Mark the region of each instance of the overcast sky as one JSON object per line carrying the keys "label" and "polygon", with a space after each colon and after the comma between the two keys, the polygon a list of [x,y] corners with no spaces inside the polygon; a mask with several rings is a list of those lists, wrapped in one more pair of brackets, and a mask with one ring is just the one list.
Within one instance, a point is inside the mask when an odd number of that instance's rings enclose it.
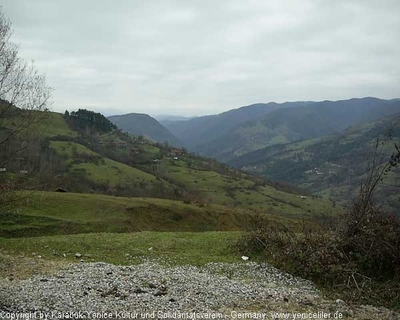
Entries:
{"label": "overcast sky", "polygon": [[382,98],[398,98],[400,85],[400,0],[394,0],[300,0],[217,0],[143,1],[81,0],[0,0],[4,14],[12,21],[14,32],[13,41],[20,44],[20,55],[27,60],[33,60],[40,71],[46,74],[48,85],[54,88],[52,109],[56,111],[73,110],[84,107],[110,115],[131,112],[141,112],[156,115],[162,114],[191,115],[213,114],[257,102],[312,100],[336,100],[354,97],[374,96]]}

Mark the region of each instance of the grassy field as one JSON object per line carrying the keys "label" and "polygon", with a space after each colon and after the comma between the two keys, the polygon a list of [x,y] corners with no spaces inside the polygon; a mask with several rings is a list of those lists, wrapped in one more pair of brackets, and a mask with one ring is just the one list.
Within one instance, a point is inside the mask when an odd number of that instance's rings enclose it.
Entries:
{"label": "grassy field", "polygon": [[69,141],[50,141],[50,147],[54,150],[59,154],[65,157],[67,163],[72,164],[74,159],[73,156],[74,152],[78,154],[83,154],[95,156],[100,156],[99,154],[80,144],[75,142]]}
{"label": "grassy field", "polygon": [[44,119],[41,123],[40,129],[46,137],[53,137],[59,135],[73,138],[79,136],[76,132],[70,129],[68,125],[65,121],[62,114],[53,112],[49,112],[44,114]]}
{"label": "grassy field", "polygon": [[26,128],[26,122],[29,121],[30,122],[29,129],[29,133],[35,135],[39,134],[40,136],[49,138],[54,137],[59,135],[67,137],[74,138],[78,136],[77,132],[70,129],[68,125],[65,121],[62,114],[53,112],[42,112],[34,111],[28,115],[28,119],[25,117],[19,117],[7,118],[7,117],[0,119],[0,125],[10,129],[21,128]]}
{"label": "grassy field", "polygon": [[76,261],[75,254],[79,252],[85,261],[102,261],[119,264],[140,263],[144,258],[158,259],[170,263],[199,265],[214,261],[229,262],[240,261],[240,256],[234,246],[241,234],[241,230],[248,222],[252,214],[243,210],[214,205],[202,207],[177,201],[151,198],[126,198],[101,195],[46,192],[36,192],[29,199],[26,204],[13,213],[0,215],[0,256],[9,257],[20,257],[45,261],[67,262]]}
{"label": "grassy field", "polygon": [[214,261],[235,262],[241,258],[234,245],[246,227],[258,219],[267,219],[272,222],[295,227],[299,220],[268,213],[257,215],[252,211],[215,205],[200,206],[171,200],[148,198],[127,198],[93,194],[82,194],[47,192],[36,192],[27,200],[27,204],[14,212],[0,215],[0,252],[10,256],[20,255],[31,258],[39,255],[44,259],[68,261],[75,261],[75,253],[82,253],[84,259],[91,261],[104,261],[121,264],[138,262],[147,257],[169,259],[174,263],[191,264],[202,264]]}
{"label": "grassy field", "polygon": [[292,194],[278,190],[269,186],[254,186],[254,182],[246,179],[230,177],[222,175],[213,171],[198,170],[188,167],[184,161],[171,161],[166,164],[166,174],[175,180],[186,184],[190,187],[197,190],[210,199],[213,203],[217,203],[221,205],[234,206],[238,208],[246,208],[261,212],[266,212],[284,216],[293,215],[315,215],[328,213],[333,214],[338,214],[342,212],[341,207],[333,208],[332,203],[326,200],[310,198],[303,199],[298,195]]}
{"label": "grassy field", "polygon": [[[202,265],[211,262],[240,262],[242,254],[234,247],[241,234],[241,232],[138,232],[136,233],[97,233],[70,235],[49,236],[41,237],[12,239],[0,238],[0,253],[14,256],[18,255],[38,259],[72,262],[82,259],[88,262],[95,261],[100,261],[118,264],[132,264],[139,263],[148,258],[153,259],[159,259],[163,262],[174,264]],[[81,252],[82,256],[77,260],[74,255]]]}
{"label": "grassy field", "polygon": [[[50,146],[59,154],[65,157],[67,162],[70,166],[70,172],[77,171],[83,172],[86,177],[93,182],[107,184],[111,186],[115,186],[118,184],[122,185],[130,183],[138,183],[143,181],[148,182],[153,182],[157,179],[152,175],[122,163],[103,157],[97,153],[82,145],[71,141],[51,141]],[[90,162],[75,163],[74,152],[78,155],[86,155],[98,157],[99,159],[96,163]]]}
{"label": "grassy field", "polygon": [[[253,220],[255,212],[215,205],[200,206],[171,200],[150,198],[127,198],[93,194],[83,194],[44,192],[37,192],[29,198],[27,205],[21,207],[18,211],[0,215],[0,237],[20,237],[101,232],[127,232],[150,231],[235,231],[245,229]],[[261,216],[277,223],[294,224],[290,219],[265,213]]]}

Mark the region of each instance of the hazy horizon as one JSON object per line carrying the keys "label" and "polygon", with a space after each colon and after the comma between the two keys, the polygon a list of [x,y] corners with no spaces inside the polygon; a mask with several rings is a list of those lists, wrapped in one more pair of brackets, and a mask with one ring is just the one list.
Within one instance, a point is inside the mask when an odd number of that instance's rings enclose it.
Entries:
{"label": "hazy horizon", "polygon": [[[104,112],[100,111],[95,108],[90,108],[91,111],[99,112],[106,116],[106,117],[122,115],[134,113],[139,114],[146,114],[158,120],[166,118],[179,118],[190,119],[198,117],[217,115],[228,111],[235,110],[239,109],[243,107],[248,107],[257,104],[263,104],[274,103],[281,104],[285,103],[302,102],[316,102],[333,101],[331,102],[344,101],[354,99],[374,98],[384,100],[400,100],[400,98],[395,98],[385,99],[378,97],[367,96],[365,97],[351,97],[347,99],[341,99],[337,100],[327,99],[318,101],[316,100],[291,101],[276,102],[276,101],[261,102],[257,102],[246,105],[240,106],[236,106],[220,112],[203,114],[184,115],[178,114],[161,113],[161,114],[145,112],[140,112],[132,111],[117,113]],[[74,108],[70,109],[65,109],[70,112],[72,111],[76,111],[80,108]],[[51,111],[63,113],[66,110],[51,110]],[[83,109],[86,107],[80,107]]]}
{"label": "hazy horizon", "polygon": [[218,113],[260,102],[343,100],[358,97],[372,96],[384,99],[397,98],[400,79],[400,66],[397,62],[400,51],[400,21],[397,14],[400,9],[400,2],[394,0],[380,1],[337,1],[333,2],[307,1],[221,1],[217,2],[177,1],[148,1],[144,2],[120,1],[116,4],[110,1],[62,1],[40,0],[36,1],[20,0],[8,1],[0,0],[5,15],[12,23],[14,31],[11,41],[20,44],[20,56],[27,61],[34,60],[40,72],[46,73],[48,85],[54,88],[52,109],[58,112],[88,108],[109,115],[131,113],[146,113],[152,115],[198,116]]}

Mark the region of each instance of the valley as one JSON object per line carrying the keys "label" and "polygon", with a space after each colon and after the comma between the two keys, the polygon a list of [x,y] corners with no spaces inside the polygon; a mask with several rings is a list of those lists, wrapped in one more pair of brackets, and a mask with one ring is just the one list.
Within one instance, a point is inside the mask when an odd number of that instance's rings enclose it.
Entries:
{"label": "valley", "polygon": [[[6,205],[4,213],[0,217],[0,250],[6,262],[17,255],[24,259],[30,259],[29,254],[39,257],[38,266],[32,269],[26,266],[12,272],[19,277],[36,272],[47,274],[47,261],[51,261],[51,270],[77,261],[110,263],[120,265],[140,265],[145,261],[159,261],[163,264],[182,265],[186,264],[203,266],[212,263],[239,263],[242,255],[250,255],[252,261],[263,261],[263,254],[246,242],[247,232],[253,230],[279,230],[301,234],[307,230],[316,230],[339,220],[348,209],[343,209],[356,198],[360,182],[365,176],[365,169],[377,138],[384,139],[390,127],[390,138],[382,147],[383,160],[387,160],[393,144],[399,137],[399,118],[397,114],[382,117],[375,121],[367,122],[377,114],[351,121],[363,123],[353,126],[333,129],[324,123],[305,137],[312,138],[296,141],[303,135],[293,135],[281,126],[288,126],[299,133],[310,126],[307,121],[297,118],[297,126],[288,123],[288,116],[277,116],[293,108],[296,112],[291,121],[303,113],[302,108],[311,108],[319,104],[310,102],[280,109],[278,105],[257,105],[258,113],[266,106],[266,116],[278,129],[274,131],[258,131],[261,141],[268,141],[269,146],[252,151],[253,145],[245,143],[246,152],[242,155],[232,153],[227,164],[198,154],[185,147],[159,141],[145,130],[139,135],[131,135],[129,128],[121,129],[101,114],[85,109],[62,114],[47,111],[35,114],[39,124],[29,132],[28,136],[19,135],[10,140],[8,152],[13,152],[22,139],[29,144],[29,148],[18,151],[18,160],[10,163],[0,178],[17,182],[20,187],[11,193],[19,205]],[[378,205],[381,198],[385,200],[383,208],[395,213],[398,208],[398,169],[394,168],[385,178],[385,184],[379,187],[375,195]],[[12,131],[25,117],[23,110],[11,109],[2,122],[3,132]],[[252,121],[242,123],[220,136],[221,141],[232,133],[252,125]],[[389,103],[383,114],[397,110],[397,104]],[[243,143],[234,135],[235,143]],[[280,134],[285,131],[285,138]]]}
{"label": "valley", "polygon": [[316,1],[148,1],[88,1],[0,1],[0,319],[16,320],[29,319],[234,319],[400,319],[400,115],[398,51],[400,1],[387,4],[370,1],[323,3]]}
{"label": "valley", "polygon": [[[272,180],[286,181],[308,190],[314,193],[346,205],[353,201],[357,194],[360,184],[365,177],[366,171],[373,158],[377,140],[379,139],[378,149],[379,155],[383,157],[382,162],[388,161],[395,150],[395,143],[398,143],[400,136],[400,115],[396,114],[366,124],[352,127],[339,134],[268,147],[250,153],[231,161],[231,165],[242,168],[246,171],[261,175]],[[399,182],[400,169],[396,168],[386,174],[376,194],[376,201],[383,206],[384,210],[399,214],[400,193]],[[379,199],[385,199],[382,203]]]}

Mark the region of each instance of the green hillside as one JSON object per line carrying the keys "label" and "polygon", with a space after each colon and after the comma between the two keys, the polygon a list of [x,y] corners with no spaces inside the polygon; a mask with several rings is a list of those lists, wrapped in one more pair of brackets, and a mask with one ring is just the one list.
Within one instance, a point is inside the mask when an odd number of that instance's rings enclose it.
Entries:
{"label": "green hillside", "polygon": [[[212,205],[219,205],[257,212],[272,214],[287,218],[291,217],[297,219],[304,215],[313,216],[332,211],[332,204],[328,201],[309,198],[302,199],[303,192],[299,190],[294,194],[292,189],[280,189],[260,179],[232,169],[214,160],[196,156],[183,149],[172,147],[167,144],[160,144],[122,132],[101,115],[87,110],[79,110],[78,112],[64,115],[47,112],[45,126],[46,130],[32,152],[19,155],[21,159],[28,158],[22,162],[30,164],[28,177],[40,188],[49,192],[58,189],[70,192],[103,194],[127,197],[146,197],[179,200],[189,204],[195,204],[201,207]],[[7,174],[21,170],[22,166],[17,162],[13,168],[11,167]],[[31,160],[31,154],[39,155]]]}
{"label": "green hillside", "polygon": [[[382,150],[384,152],[386,161],[394,150],[394,143],[400,144],[400,114],[396,114],[365,125],[353,127],[342,134],[316,139],[268,147],[245,155],[229,162],[233,165],[253,173],[260,174],[271,179],[286,181],[328,198],[346,203],[355,196],[359,188],[361,180],[364,176],[369,162],[372,157],[377,137],[384,141],[386,134],[390,129],[392,140],[385,143]],[[400,188],[400,170],[396,169],[389,173],[385,178],[377,194],[377,199],[384,199],[383,205],[386,210],[400,212],[399,200]]]}
{"label": "green hillside", "polygon": [[119,184],[127,185],[130,182],[152,182],[156,180],[156,177],[152,175],[122,163],[106,158],[82,145],[71,141],[50,141],[50,147],[60,155],[65,157],[66,161],[70,166],[68,171],[77,174],[80,172],[84,172],[88,179],[96,183],[103,184],[107,184],[113,187]]}
{"label": "green hillside", "polygon": [[[20,208],[18,212],[0,215],[0,237],[19,237],[84,233],[107,232],[167,231],[209,231],[214,230],[227,231],[240,230],[247,225],[251,218],[248,212],[239,209],[235,209],[217,205],[211,205],[204,207],[166,199],[144,198],[126,198],[95,194],[60,193],[54,192],[36,192],[30,198],[28,203]],[[280,217],[266,216],[276,221],[280,221]]]}
{"label": "green hillside", "polygon": [[[130,265],[142,262],[147,259],[155,259],[162,263],[185,265],[201,265],[218,262],[240,263],[244,261],[240,258],[243,253],[234,248],[243,233],[234,231],[224,232],[219,231],[201,232],[153,232],[113,233],[93,233],[17,238],[0,238],[0,254],[3,264],[13,266],[5,271],[7,277],[12,269],[15,277],[24,277],[37,274],[41,271],[49,269],[44,267],[51,262],[58,262],[62,264],[76,262],[75,254],[81,252],[83,260],[90,262],[97,261],[111,263],[119,265]],[[20,256],[17,264],[14,260],[16,255]],[[27,257],[27,262],[21,257]]]}

